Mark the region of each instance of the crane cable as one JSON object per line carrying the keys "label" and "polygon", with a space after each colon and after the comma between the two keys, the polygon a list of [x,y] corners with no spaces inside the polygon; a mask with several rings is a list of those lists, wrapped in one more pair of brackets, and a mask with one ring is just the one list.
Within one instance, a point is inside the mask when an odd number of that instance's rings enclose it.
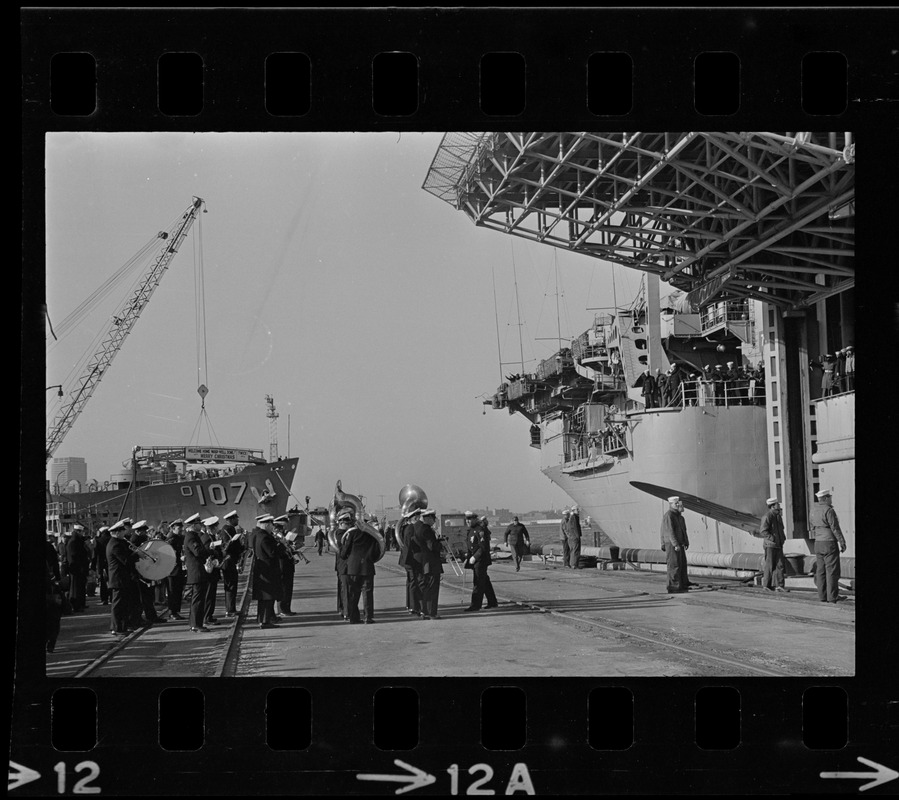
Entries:
{"label": "crane cable", "polygon": [[205,280],[202,225],[202,217],[197,218],[196,234],[193,240],[194,248],[195,321],[195,331],[197,360],[196,371],[198,382],[198,390],[201,400],[200,412],[189,441],[200,445],[200,431],[204,422],[209,443],[219,444],[218,440],[205,407],[205,398],[208,391],[208,359],[205,290]]}

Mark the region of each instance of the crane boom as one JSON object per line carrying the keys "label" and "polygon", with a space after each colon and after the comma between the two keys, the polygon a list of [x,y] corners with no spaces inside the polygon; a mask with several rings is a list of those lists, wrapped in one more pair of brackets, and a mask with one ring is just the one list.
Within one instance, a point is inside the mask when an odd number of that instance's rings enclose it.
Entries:
{"label": "crane boom", "polygon": [[46,453],[47,461],[51,458],[91,396],[145,307],[198,215],[205,202],[202,198],[194,197],[191,204],[181,217],[172,233],[161,232],[158,237],[166,242],[138,287],[125,301],[113,318],[101,344],[88,362],[83,374],[77,380],[48,432]]}

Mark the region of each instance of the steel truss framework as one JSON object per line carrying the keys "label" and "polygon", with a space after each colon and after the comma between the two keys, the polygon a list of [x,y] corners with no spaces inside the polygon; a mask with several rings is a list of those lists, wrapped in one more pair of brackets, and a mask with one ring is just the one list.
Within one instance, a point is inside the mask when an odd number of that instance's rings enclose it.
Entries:
{"label": "steel truss framework", "polygon": [[476,224],[656,274],[663,280],[685,291],[694,306],[749,296],[790,309],[806,306],[854,286],[854,144],[850,133],[699,132],[637,133],[502,132],[445,134],[422,188],[465,212]]}

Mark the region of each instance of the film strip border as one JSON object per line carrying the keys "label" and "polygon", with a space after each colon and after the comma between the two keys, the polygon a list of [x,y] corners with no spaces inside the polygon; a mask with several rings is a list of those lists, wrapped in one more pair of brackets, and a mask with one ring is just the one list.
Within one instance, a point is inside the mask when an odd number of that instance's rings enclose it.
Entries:
{"label": "film strip border", "polygon": [[88,129],[291,130],[448,129],[477,120],[479,129],[563,118],[571,125],[640,119],[658,130],[681,127],[688,116],[708,127],[776,115],[781,126],[800,122],[825,130],[839,117],[845,129],[862,105],[898,92],[889,70],[888,10],[846,8],[815,13],[798,9],[657,9],[652,11],[568,9],[551,12],[524,9],[458,10],[435,9],[254,11],[202,10],[30,10],[22,16],[26,123],[36,115],[52,129],[75,125]]}
{"label": "film strip border", "polygon": [[[360,781],[379,781],[382,789],[426,789],[425,793],[453,794],[490,793],[643,793],[656,791],[665,780],[672,791],[770,793],[828,791],[835,753],[850,742],[864,750],[864,731],[884,731],[899,724],[899,702],[884,708],[864,702],[851,704],[843,688],[802,681],[761,695],[724,684],[643,682],[636,686],[597,685],[591,681],[556,679],[525,688],[508,681],[486,688],[466,679],[403,687],[396,682],[325,680],[309,688],[281,682],[242,682],[239,691],[227,687],[164,686],[155,681],[130,690],[126,713],[122,713],[122,692],[105,686],[59,688],[49,703],[52,750],[43,753],[41,777],[70,792],[74,781],[91,776],[87,785],[121,794],[142,794],[150,775],[158,792],[206,793],[211,785],[229,794],[250,792],[263,774],[266,794],[352,794],[367,791]],[[860,786],[890,782],[891,768],[874,761],[875,767],[857,770]]]}
{"label": "film strip border", "polygon": [[[55,130],[380,130],[504,129],[544,124],[574,128],[628,122],[659,130],[685,126],[852,130],[880,134],[859,166],[859,183],[877,189],[879,168],[894,178],[897,82],[893,9],[700,9],[535,11],[530,9],[335,11],[25,9],[21,14],[26,207],[42,205],[42,133]],[[894,749],[898,728],[896,694],[883,667],[894,662],[896,640],[869,613],[888,620],[895,603],[880,587],[859,627],[859,679],[824,681],[589,681],[584,679],[407,681],[326,679],[306,687],[271,680],[213,684],[106,681],[88,687],[43,680],[31,671],[43,658],[24,641],[17,650],[11,757],[20,769],[42,775],[16,784],[17,794],[90,793],[106,785],[119,794],[228,792],[361,794],[369,791],[438,793],[527,792],[526,778],[537,793],[744,792],[759,793],[868,789],[868,778],[830,780],[837,748],[843,773],[878,771],[865,762]],[[872,200],[859,199],[859,225],[880,233],[871,252],[895,252],[895,222],[883,197],[890,180]],[[36,459],[24,476],[21,531],[41,526],[43,464]],[[19,626],[36,623],[41,586],[20,580]],[[172,741],[165,721],[174,707],[186,721]],[[22,562],[40,564],[40,553],[21,537]],[[41,232],[26,232],[26,250],[39,253]],[[405,775],[412,779],[363,782],[359,775]],[[435,780],[413,786],[418,769]],[[868,577],[888,578],[881,563]]]}

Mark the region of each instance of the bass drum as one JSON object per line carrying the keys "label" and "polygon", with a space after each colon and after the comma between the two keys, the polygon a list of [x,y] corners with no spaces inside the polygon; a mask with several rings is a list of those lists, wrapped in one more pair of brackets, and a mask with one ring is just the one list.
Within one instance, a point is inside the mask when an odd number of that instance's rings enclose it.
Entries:
{"label": "bass drum", "polygon": [[159,581],[169,576],[174,568],[177,560],[175,550],[166,542],[159,540],[152,540],[140,546],[139,550],[143,551],[144,555],[140,555],[135,567],[136,570],[143,579],[149,581]]}

